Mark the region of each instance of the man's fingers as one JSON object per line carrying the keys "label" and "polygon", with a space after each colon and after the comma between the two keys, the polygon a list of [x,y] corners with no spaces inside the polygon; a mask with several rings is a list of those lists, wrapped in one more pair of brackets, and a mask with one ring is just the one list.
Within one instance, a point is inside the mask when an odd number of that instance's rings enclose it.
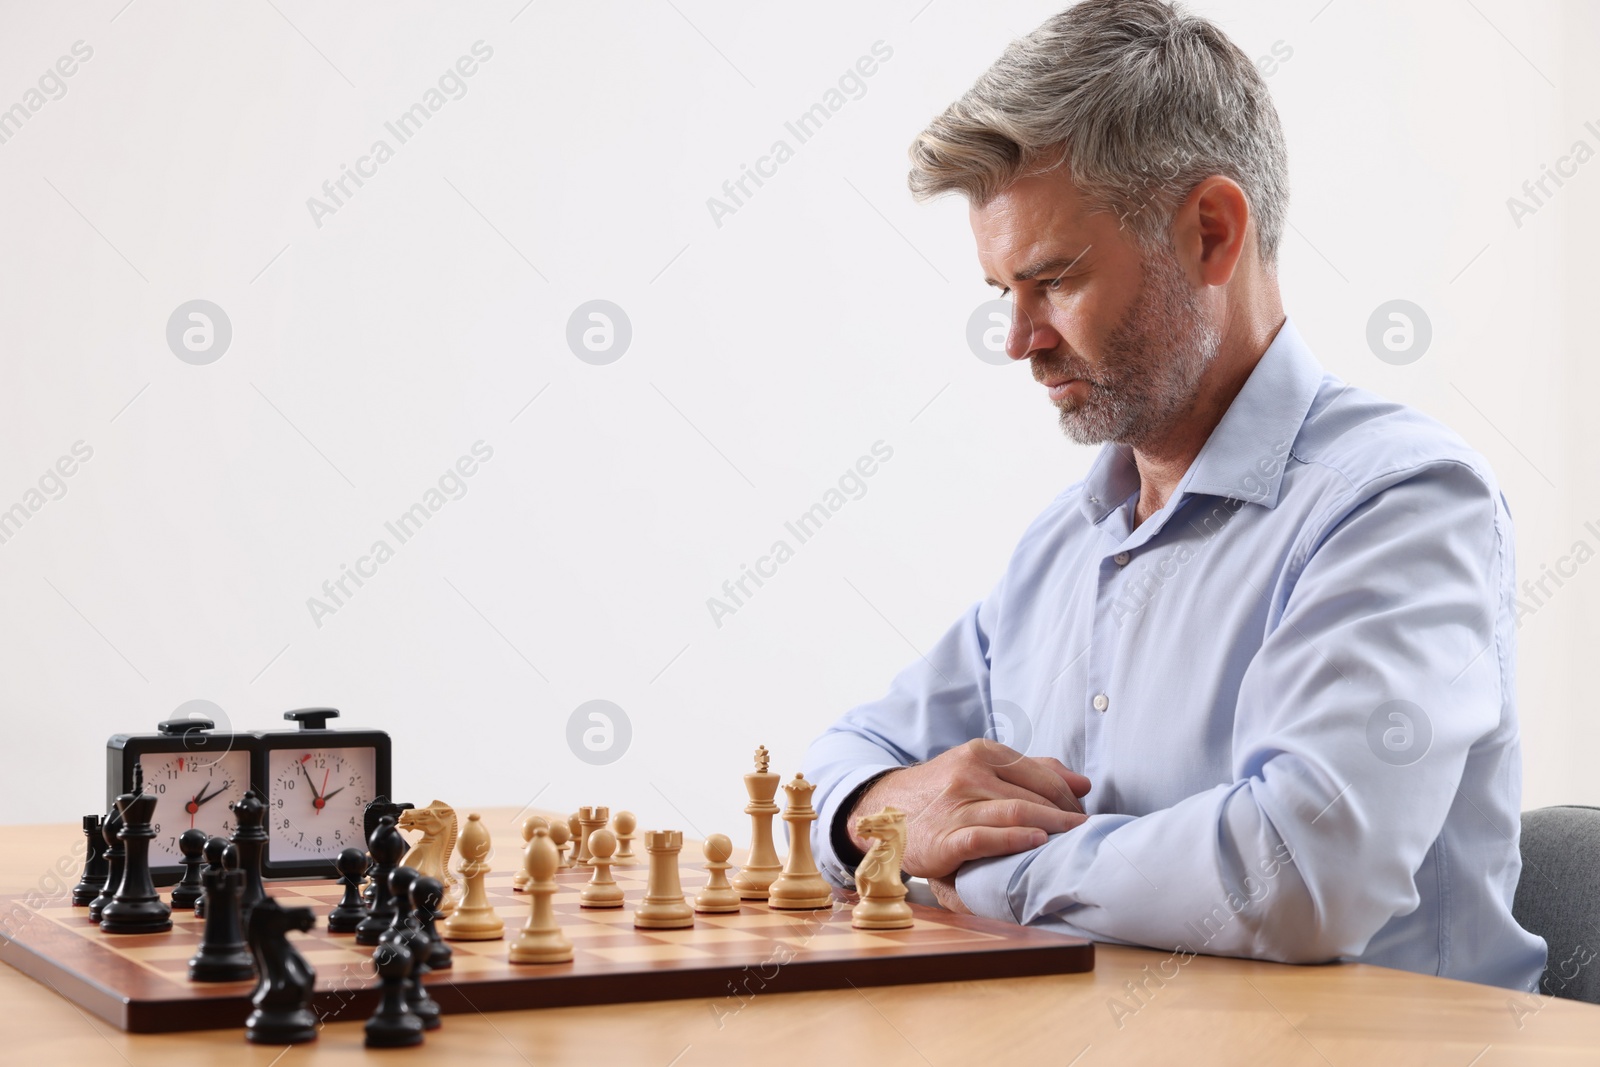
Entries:
{"label": "man's fingers", "polygon": [[1086,817],[1080,813],[1064,811],[1052,804],[1013,799],[997,799],[974,803],[961,815],[961,822],[998,828],[1021,827],[1032,827],[1048,833],[1062,833],[1082,823]]}
{"label": "man's fingers", "polygon": [[1018,755],[1015,761],[990,765],[998,777],[1046,798],[1063,811],[1081,812],[1082,808],[1068,782],[1040,759]]}
{"label": "man's fingers", "polygon": [[951,834],[946,843],[950,852],[948,867],[953,870],[969,860],[1016,854],[1042,846],[1047,840],[1047,834],[1039,828],[1022,826],[967,826]]}
{"label": "man's fingers", "polygon": [[1091,787],[1090,780],[1084,776],[1067,768],[1060,760],[1053,757],[1030,757],[1043,764],[1065,782],[1074,795],[1080,798],[1088,793]]}

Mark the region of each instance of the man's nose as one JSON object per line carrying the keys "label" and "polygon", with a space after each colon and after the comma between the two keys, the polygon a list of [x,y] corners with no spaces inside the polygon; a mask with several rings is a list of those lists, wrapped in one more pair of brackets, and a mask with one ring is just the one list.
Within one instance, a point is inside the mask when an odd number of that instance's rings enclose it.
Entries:
{"label": "man's nose", "polygon": [[1024,307],[1022,301],[1014,298],[1012,304],[1012,323],[1007,335],[1006,354],[1015,361],[1028,360],[1032,352],[1054,348],[1053,331],[1046,320],[1037,318]]}

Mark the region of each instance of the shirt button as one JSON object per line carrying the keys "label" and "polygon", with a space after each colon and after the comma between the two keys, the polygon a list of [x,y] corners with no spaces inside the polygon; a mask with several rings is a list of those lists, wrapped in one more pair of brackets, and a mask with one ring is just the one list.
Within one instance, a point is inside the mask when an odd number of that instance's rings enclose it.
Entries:
{"label": "shirt button", "polygon": [[1120,566],[1125,566],[1130,562],[1131,554],[1125,551],[1116,554],[1113,559],[1116,564]]}
{"label": "shirt button", "polygon": [[1104,693],[1096,695],[1093,699],[1092,704],[1095,710],[1101,712],[1105,712],[1109,706],[1109,699]]}

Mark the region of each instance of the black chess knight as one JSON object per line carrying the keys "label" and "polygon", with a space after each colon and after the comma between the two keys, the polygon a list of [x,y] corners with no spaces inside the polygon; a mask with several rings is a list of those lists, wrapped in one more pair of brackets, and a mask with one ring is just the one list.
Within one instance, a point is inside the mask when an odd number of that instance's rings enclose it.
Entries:
{"label": "black chess knight", "polygon": [[247,922],[248,939],[259,977],[258,984],[251,998],[253,1009],[246,1021],[246,1038],[254,1044],[297,1044],[317,1038],[317,1017],[310,1009],[316,973],[286,937],[290,930],[311,931],[316,925],[316,916],[310,907],[285,908],[268,896],[251,907]]}

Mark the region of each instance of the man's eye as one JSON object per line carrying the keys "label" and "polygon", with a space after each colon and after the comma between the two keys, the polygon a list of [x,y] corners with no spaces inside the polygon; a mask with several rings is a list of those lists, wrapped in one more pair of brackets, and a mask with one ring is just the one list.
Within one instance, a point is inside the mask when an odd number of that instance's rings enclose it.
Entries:
{"label": "man's eye", "polygon": [[1048,284],[1049,291],[1059,291],[1063,280],[1063,276],[1059,276],[1050,280]]}

